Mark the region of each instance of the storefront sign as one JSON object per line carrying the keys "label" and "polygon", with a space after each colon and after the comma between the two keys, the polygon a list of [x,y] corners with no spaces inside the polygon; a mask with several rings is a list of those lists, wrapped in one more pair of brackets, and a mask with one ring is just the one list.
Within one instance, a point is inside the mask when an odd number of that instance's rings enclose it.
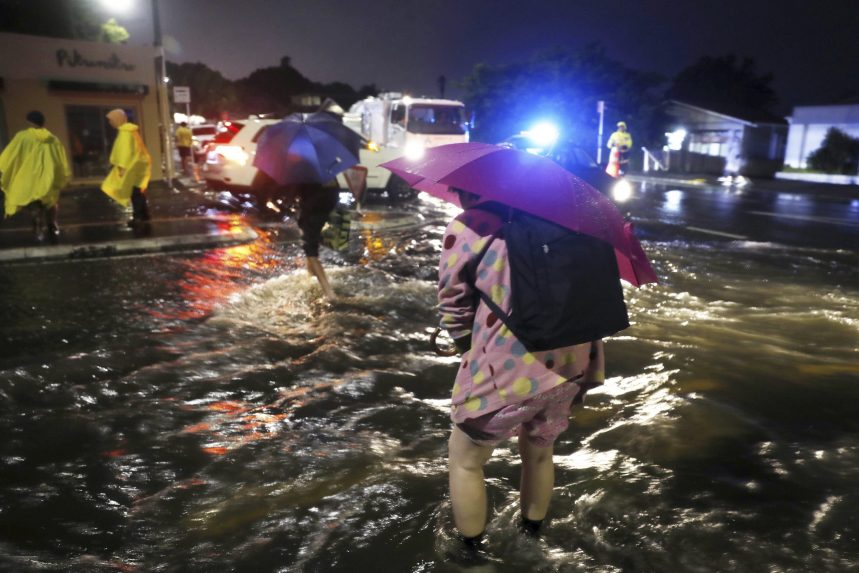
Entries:
{"label": "storefront sign", "polygon": [[181,103],[190,104],[191,100],[190,87],[186,86],[174,86],[173,91],[174,99],[174,103]]}
{"label": "storefront sign", "polygon": [[57,62],[59,67],[68,67],[73,68],[77,67],[96,68],[111,70],[133,71],[137,66],[122,61],[116,53],[113,53],[110,58],[98,60],[92,60],[85,57],[76,49],[70,51],[65,49],[58,49],[56,53]]}

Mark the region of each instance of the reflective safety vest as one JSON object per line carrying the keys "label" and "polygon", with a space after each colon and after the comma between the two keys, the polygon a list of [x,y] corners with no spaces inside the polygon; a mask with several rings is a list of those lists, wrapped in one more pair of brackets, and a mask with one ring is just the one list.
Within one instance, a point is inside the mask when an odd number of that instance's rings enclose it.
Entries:
{"label": "reflective safety vest", "polygon": [[609,148],[618,147],[626,147],[628,151],[632,146],[632,138],[629,132],[622,132],[618,130],[613,133],[610,137],[607,145]]}

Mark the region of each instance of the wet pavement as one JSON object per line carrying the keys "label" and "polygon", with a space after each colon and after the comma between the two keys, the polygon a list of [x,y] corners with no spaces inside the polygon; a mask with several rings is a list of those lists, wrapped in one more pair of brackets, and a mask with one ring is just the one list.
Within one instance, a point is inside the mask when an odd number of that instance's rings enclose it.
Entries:
{"label": "wet pavement", "polygon": [[[458,362],[429,352],[426,339],[435,323],[435,275],[444,226],[456,210],[433,199],[369,205],[353,225],[347,250],[322,252],[339,301],[329,306],[305,271],[292,224],[240,216],[260,236],[250,243],[210,250],[0,265],[0,571],[319,571],[443,572],[464,570],[445,555],[453,545],[446,471],[449,393]],[[487,466],[491,519],[488,530],[489,564],[469,570],[509,572],[742,571],[851,571],[859,567],[859,502],[853,482],[859,468],[859,427],[854,408],[859,395],[859,256],[856,239],[859,210],[849,197],[645,182],[627,208],[663,283],[639,290],[624,287],[633,327],[608,341],[607,384],[590,395],[555,448],[556,488],[545,533],[538,541],[516,534],[518,471],[514,442],[499,449]],[[189,215],[230,219],[235,211],[214,209],[218,195],[203,193]]]}
{"label": "wet pavement", "polygon": [[178,182],[172,189],[162,182],[154,183],[147,192],[151,207],[152,223],[145,227],[133,229],[126,225],[131,215],[130,209],[119,206],[95,187],[75,188],[62,192],[59,207],[59,221],[61,233],[55,245],[35,237],[29,213],[23,210],[0,224],[0,262],[58,260],[63,259],[134,255],[153,252],[166,252],[234,245],[255,240],[259,235],[239,217],[227,215],[211,207],[216,207],[189,185]]}

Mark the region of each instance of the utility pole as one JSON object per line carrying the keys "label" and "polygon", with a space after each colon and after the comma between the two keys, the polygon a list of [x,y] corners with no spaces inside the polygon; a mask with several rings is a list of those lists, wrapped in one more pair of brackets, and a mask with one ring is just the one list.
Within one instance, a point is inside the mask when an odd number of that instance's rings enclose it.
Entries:
{"label": "utility pole", "polygon": [[603,142],[602,144],[603,139],[604,119],[605,103],[604,99],[597,102],[597,111],[599,115],[598,142],[596,157],[597,157],[597,164],[601,165]]}
{"label": "utility pole", "polygon": [[156,52],[155,63],[157,98],[157,102],[160,116],[162,157],[164,158],[163,164],[166,169],[165,176],[168,186],[172,189],[174,167],[172,155],[170,109],[166,83],[166,61],[162,38],[158,0],[152,0],[152,12],[154,36],[154,45]]}

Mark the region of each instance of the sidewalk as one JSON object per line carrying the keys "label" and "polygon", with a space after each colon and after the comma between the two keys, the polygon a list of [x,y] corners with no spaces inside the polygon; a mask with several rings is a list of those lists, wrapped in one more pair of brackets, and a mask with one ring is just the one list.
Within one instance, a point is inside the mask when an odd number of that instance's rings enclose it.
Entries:
{"label": "sidewalk", "polygon": [[238,216],[212,216],[206,214],[205,201],[200,195],[184,188],[181,184],[172,189],[163,182],[154,182],[147,192],[152,221],[147,232],[137,232],[126,226],[131,212],[121,207],[95,187],[72,188],[62,191],[59,206],[60,237],[57,245],[37,242],[33,234],[29,213],[23,210],[11,218],[0,220],[0,264],[15,261],[55,260],[126,255],[222,247],[253,241],[259,235]]}
{"label": "sidewalk", "polygon": [[[845,185],[778,179],[751,179],[749,183],[743,187],[744,190],[760,192],[802,194],[812,194],[843,199],[859,199],[859,186],[853,185]],[[626,176],[629,181],[681,186],[692,188],[715,187],[725,187],[717,176],[709,174],[691,174],[659,172],[655,174],[631,173]]]}

